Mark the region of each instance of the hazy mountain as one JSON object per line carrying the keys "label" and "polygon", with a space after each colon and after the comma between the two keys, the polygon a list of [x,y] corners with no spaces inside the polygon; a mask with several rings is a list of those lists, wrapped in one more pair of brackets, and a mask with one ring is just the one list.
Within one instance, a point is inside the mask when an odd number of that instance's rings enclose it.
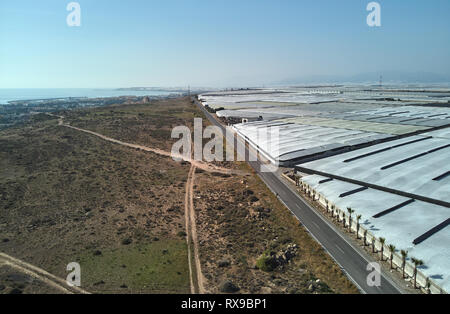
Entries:
{"label": "hazy mountain", "polygon": [[283,80],[275,83],[280,85],[295,84],[327,83],[378,83],[381,75],[383,78],[383,82],[386,83],[444,83],[450,82],[450,75],[446,75],[427,72],[411,72],[389,71],[385,72],[373,73],[362,73],[354,75],[345,76],[337,75],[323,75],[307,76]]}

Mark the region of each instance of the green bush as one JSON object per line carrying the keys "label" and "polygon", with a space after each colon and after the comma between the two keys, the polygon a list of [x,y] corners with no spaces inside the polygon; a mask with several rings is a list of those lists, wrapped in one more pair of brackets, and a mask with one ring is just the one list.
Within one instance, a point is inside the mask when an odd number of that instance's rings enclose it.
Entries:
{"label": "green bush", "polygon": [[261,270],[266,272],[270,272],[274,270],[277,267],[276,262],[274,258],[265,254],[258,258],[258,259],[256,263],[256,267]]}

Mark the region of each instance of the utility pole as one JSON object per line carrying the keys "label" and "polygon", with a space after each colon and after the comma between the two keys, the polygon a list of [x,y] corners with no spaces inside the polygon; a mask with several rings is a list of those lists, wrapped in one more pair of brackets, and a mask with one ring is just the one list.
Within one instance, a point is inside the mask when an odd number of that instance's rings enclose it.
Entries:
{"label": "utility pole", "polygon": [[379,87],[382,88],[383,84],[383,76],[382,75],[380,76]]}

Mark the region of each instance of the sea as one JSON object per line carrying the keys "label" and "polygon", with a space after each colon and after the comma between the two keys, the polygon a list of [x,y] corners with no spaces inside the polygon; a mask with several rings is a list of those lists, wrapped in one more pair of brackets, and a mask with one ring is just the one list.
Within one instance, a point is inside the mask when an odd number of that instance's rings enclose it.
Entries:
{"label": "sea", "polygon": [[91,89],[83,88],[75,89],[77,88],[69,89],[0,89],[0,105],[6,104],[10,101],[25,100],[34,100],[75,97],[77,98],[81,97],[94,98],[112,97],[127,96],[167,96],[173,94],[177,94],[177,92],[162,90],[130,90],[108,89]]}

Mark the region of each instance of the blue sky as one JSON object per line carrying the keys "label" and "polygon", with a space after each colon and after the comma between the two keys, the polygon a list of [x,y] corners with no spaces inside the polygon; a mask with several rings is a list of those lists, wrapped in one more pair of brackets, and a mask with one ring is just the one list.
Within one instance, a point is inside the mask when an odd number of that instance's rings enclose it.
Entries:
{"label": "blue sky", "polygon": [[431,72],[450,76],[450,1],[387,0],[381,1],[382,27],[370,28],[366,23],[368,0],[154,0],[78,0],[81,7],[81,27],[68,27],[66,23],[68,0],[6,0],[0,2],[0,88],[36,88],[166,86],[205,86],[266,85],[286,79],[316,75],[352,75],[360,73],[384,71]]}

